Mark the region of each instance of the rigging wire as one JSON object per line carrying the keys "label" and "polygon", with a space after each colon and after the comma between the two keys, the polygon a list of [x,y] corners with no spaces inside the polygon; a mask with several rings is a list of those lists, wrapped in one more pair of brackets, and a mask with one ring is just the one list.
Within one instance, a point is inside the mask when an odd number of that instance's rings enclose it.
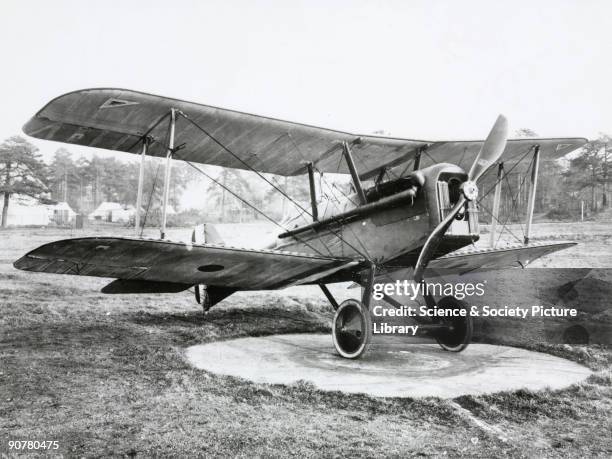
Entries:
{"label": "rigging wire", "polygon": [[[533,150],[534,146],[532,145],[519,159],[509,170],[504,172],[506,174],[510,174],[527,155]],[[494,190],[497,184],[500,180],[496,180],[489,190],[478,199],[478,204],[487,196]]]}
{"label": "rigging wire", "polygon": [[[513,189],[511,184],[508,178],[508,174],[504,174],[502,180],[506,182],[506,186],[508,190],[511,201],[511,207],[506,218],[507,222],[511,216],[516,216],[517,212],[517,203]],[[517,197],[523,183],[522,181],[517,189]],[[521,225],[521,231],[524,233]]]}
{"label": "rigging wire", "polygon": [[[508,231],[510,234],[520,242],[523,241],[511,231],[507,226],[507,224],[509,217],[503,222],[498,218],[493,215],[493,214],[483,203],[484,198],[490,194],[496,187],[499,182],[504,179],[500,179],[496,180],[489,190],[478,199],[477,203],[478,207],[482,207],[492,218],[495,218],[496,222],[501,224],[502,226],[496,245],[497,245],[502,234],[504,230]],[[508,171],[504,171],[504,178],[506,178],[522,161],[534,148],[536,146],[531,145],[512,167]]]}
{"label": "rigging wire", "polygon": [[[295,200],[288,195],[279,185],[272,182],[237,155],[182,111],[178,110],[177,113],[183,117],[190,123],[208,137],[220,147],[231,155],[247,168],[253,172],[285,197],[296,207],[300,209],[307,215],[312,216],[312,214]],[[187,164],[227,191],[242,202],[263,216],[284,231],[288,230],[265,213],[241,197],[186,159],[183,159]],[[350,226],[348,226],[354,237],[366,252],[367,256],[329,228],[326,229],[333,234],[376,267],[376,263],[372,260],[363,243]],[[160,164],[158,164],[154,181],[148,203],[141,232],[141,238],[157,180]],[[306,242],[294,236],[294,239],[306,245],[319,255],[324,256],[323,254]],[[296,150],[305,160],[304,156],[290,133],[287,133]],[[478,202],[489,214],[490,212],[481,202],[495,187],[494,185]],[[533,145],[514,166],[508,171],[508,175],[531,150]],[[435,164],[437,163],[426,150],[421,151]],[[507,219],[502,226],[502,230],[507,229],[515,238],[520,239],[506,227]],[[148,133],[163,120],[167,115],[165,115],[150,128]],[[355,204],[353,200],[341,190],[338,190],[345,198]],[[326,184],[335,198],[334,188]],[[320,170],[314,166],[321,175],[322,182],[326,182]],[[331,252],[319,235],[319,238],[327,250]]]}
{"label": "rigging wire", "polygon": [[[313,216],[308,210],[303,207],[296,201],[288,195],[280,188],[273,183],[258,171],[251,166],[245,161],[233,152],[221,142],[182,111],[178,110],[177,113],[183,117],[199,130],[207,136],[220,147],[229,153],[247,168],[256,174],[293,203],[297,207],[311,217]],[[362,257],[371,263],[374,263],[373,260],[344,239],[330,228],[325,228],[330,232],[340,239],[345,244],[351,248]]]}
{"label": "rigging wire", "polygon": [[424,154],[431,160],[433,164],[432,165],[438,164],[438,160],[437,162],[428,152],[427,149],[422,150],[423,155]]}
{"label": "rigging wire", "polygon": [[[143,219],[142,226],[140,230],[140,237],[142,237],[146,223],[147,218],[154,195],[155,190],[162,161],[160,160],[157,165],[155,174],[148,200],[147,205]],[[163,142],[161,145],[167,148],[169,144],[170,127],[169,125],[164,137]],[[169,113],[159,119],[149,130],[148,133],[164,119],[170,115]],[[145,139],[148,134],[144,134],[146,135],[141,138]],[[140,208],[135,211],[140,212]]]}
{"label": "rigging wire", "polygon": [[[291,141],[295,149],[302,157],[304,161],[308,161],[307,160],[291,134],[288,132],[287,134]],[[326,183],[329,188],[332,188],[326,181],[323,175],[322,171],[320,171],[315,162],[312,162],[312,165],[316,172],[318,172],[321,176],[322,181]],[[348,200],[354,205],[358,204],[353,200],[341,190],[337,190]],[[342,154],[340,154],[340,163],[342,159]],[[339,171],[340,164],[339,162],[338,169]]]}
{"label": "rigging wire", "polygon": [[[285,176],[285,183],[284,187],[279,183],[277,178],[274,174],[270,174],[270,179],[275,182],[276,186],[281,189],[288,195],[287,186],[287,176]],[[319,236],[319,240],[328,252],[333,256],[332,252],[321,236]],[[271,146],[286,135],[290,138],[291,141],[295,144],[289,132],[281,135],[271,144]],[[301,208],[302,212],[298,216],[293,218],[299,218],[303,217],[305,212],[304,208],[300,206],[296,206],[292,200],[290,204],[292,204],[300,210]],[[312,217],[307,211],[306,214]],[[285,232],[289,230],[284,229]],[[301,156],[305,159],[303,155]],[[292,219],[289,219],[290,222]]]}
{"label": "rigging wire", "polygon": [[[284,231],[289,231],[281,225],[276,221],[265,213],[244,199],[234,192],[228,187],[212,177],[201,169],[188,160],[182,159],[184,162],[190,166],[216,184],[222,187],[236,198],[252,209],[260,214],[268,220],[280,228]],[[295,237],[298,241],[306,245],[312,250],[319,255],[323,257],[327,257],[311,245],[306,241],[301,240]],[[334,256],[333,255],[330,251],[330,255]]]}
{"label": "rigging wire", "polygon": [[492,211],[482,204],[479,204],[479,209],[481,208],[488,214],[493,218],[494,218],[496,222],[502,225],[502,229],[500,232],[500,236],[504,229],[507,231],[515,238],[520,242],[522,242],[522,240],[511,231],[508,227],[504,227],[504,226],[506,222],[503,222],[493,215]]}
{"label": "rigging wire", "polygon": [[[510,197],[512,202],[512,206],[511,211],[514,215],[512,216],[517,217],[517,219],[524,238],[525,234],[521,221],[520,223],[520,218],[518,218],[518,197],[525,182],[526,175],[523,176],[517,189],[516,194],[514,194],[512,187],[507,175],[504,175],[504,178],[507,184],[507,186],[510,191]],[[528,168],[528,171],[533,162],[533,158]],[[510,214],[507,219],[510,220]]]}
{"label": "rigging wire", "polygon": [[288,199],[296,206],[312,217],[310,213],[296,201],[288,195],[258,171],[251,166],[245,161],[233,152],[221,142],[205,129],[198,124],[182,111],[178,110],[177,113],[183,117],[199,130],[203,133],[219,146],[231,155],[247,168],[256,174],[284,196]]}
{"label": "rigging wire", "polygon": [[[346,227],[351,231],[351,232],[356,241],[357,241],[366,254],[368,261],[373,263],[372,258],[367,249],[365,245],[361,240],[356,234],[352,227],[350,225]],[[330,186],[325,179],[321,170],[319,170],[315,163],[311,162],[312,166],[320,175],[321,181],[327,185],[335,200],[340,201],[336,196],[334,192],[334,188]],[[288,131],[288,136],[292,142],[296,150],[304,160],[307,160],[299,147],[289,132]],[[355,202],[341,190],[337,189],[344,197],[354,205],[357,206]],[[336,202],[332,201],[332,205],[337,209],[341,211],[341,210]],[[342,153],[339,157],[342,158]]]}
{"label": "rigging wire", "polygon": [[[131,152],[133,148],[139,144],[144,139],[146,139],[150,137],[150,133],[165,119],[170,116],[170,112],[167,112],[151,125],[144,134],[140,135],[138,141],[137,141],[128,148],[127,151]],[[150,143],[150,147],[154,143],[153,141]],[[165,146],[165,143],[163,143],[162,146]]]}
{"label": "rigging wire", "polygon": [[[513,211],[515,217],[517,217],[524,241],[525,235],[525,231],[518,215],[518,197],[525,182],[526,178],[526,174],[523,176],[518,188],[517,189],[516,195],[512,192],[512,188],[509,180],[507,175],[504,175],[504,179],[506,180],[508,188],[510,189],[510,195],[512,202],[512,207],[511,211]],[[505,228],[506,223],[510,220],[511,214],[510,212],[507,216],[502,229]],[[533,164],[534,160],[532,156],[532,159],[527,170],[529,171]],[[500,232],[496,244],[497,245],[502,236],[502,232]],[[522,242],[520,238],[518,242]]]}
{"label": "rigging wire", "polygon": [[468,147],[464,147],[461,157],[457,165],[460,167],[462,167],[462,164],[465,158],[466,154],[468,150]]}
{"label": "rigging wire", "polygon": [[[140,237],[142,238],[148,214],[155,189],[158,177],[159,170],[162,163],[158,163],[151,190],[147,204],[147,205],[143,219],[142,226],[140,230]],[[137,208],[137,212],[141,211]]]}
{"label": "rigging wire", "polygon": [[[288,195],[284,190],[270,181],[266,177],[237,155],[205,129],[198,124],[182,111],[178,110],[177,113],[183,117],[197,129],[203,133],[224,150],[229,153],[249,170],[253,172],[285,197],[296,207],[301,210],[312,218],[312,214],[295,200]],[[332,252],[319,235],[319,239],[328,252],[333,256]],[[355,249],[362,257],[362,253]],[[330,230],[330,232],[334,232]],[[347,245],[351,245],[347,243]]]}

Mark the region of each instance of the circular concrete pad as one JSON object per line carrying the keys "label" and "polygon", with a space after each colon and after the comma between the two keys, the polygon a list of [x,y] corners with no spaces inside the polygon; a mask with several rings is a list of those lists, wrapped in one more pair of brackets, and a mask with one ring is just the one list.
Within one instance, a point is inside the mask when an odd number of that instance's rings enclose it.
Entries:
{"label": "circular concrete pad", "polygon": [[310,334],[291,334],[237,339],[193,346],[186,350],[187,359],[196,367],[219,374],[245,378],[257,383],[290,384],[300,380],[310,381],[319,389],[393,397],[418,397],[433,396],[449,398],[470,394],[474,395],[525,388],[535,390],[547,388],[558,389],[583,380],[592,373],[586,368],[573,362],[546,354],[509,347],[474,343],[461,353],[444,352],[437,344],[408,344],[404,341],[373,345],[361,360],[345,360],[335,353],[330,335]]}

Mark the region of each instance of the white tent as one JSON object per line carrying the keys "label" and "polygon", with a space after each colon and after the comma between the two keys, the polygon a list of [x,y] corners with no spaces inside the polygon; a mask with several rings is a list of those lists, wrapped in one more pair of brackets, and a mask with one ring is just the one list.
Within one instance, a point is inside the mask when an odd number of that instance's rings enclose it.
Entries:
{"label": "white tent", "polygon": [[111,210],[111,221],[114,222],[123,222],[121,223],[129,222],[131,218],[135,216],[136,210],[134,206],[130,205],[125,208],[115,209]]}
{"label": "white tent", "polygon": [[72,221],[76,218],[76,211],[75,213],[68,203],[64,202],[59,202],[58,204],[52,205],[47,206],[48,210],[50,214],[50,218],[58,224],[66,224]]}
{"label": "white tent", "polygon": [[123,210],[121,204],[114,202],[103,202],[88,216],[89,220],[95,220],[112,221],[112,211],[118,211]]}
{"label": "white tent", "polygon": [[26,205],[20,204],[16,202],[11,202],[9,205],[7,217],[7,226],[47,226],[49,223],[49,215],[47,206],[38,204]]}

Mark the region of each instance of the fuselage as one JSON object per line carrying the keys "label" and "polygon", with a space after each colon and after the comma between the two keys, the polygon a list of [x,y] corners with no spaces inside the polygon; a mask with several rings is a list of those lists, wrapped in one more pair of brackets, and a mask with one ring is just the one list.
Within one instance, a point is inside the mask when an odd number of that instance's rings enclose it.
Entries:
{"label": "fuselage", "polygon": [[[396,179],[380,183],[366,190],[367,204],[360,205],[356,194],[349,195],[335,202],[322,203],[318,222],[308,221],[306,211],[284,223],[291,230],[279,235],[274,245],[275,249],[343,257],[363,258],[390,267],[406,267],[413,266],[419,251],[432,229],[436,227],[458,200],[460,191],[459,185],[467,179],[466,171],[455,165],[443,163],[431,166]],[[439,247],[437,256],[456,250],[478,239],[478,223],[476,207],[470,202],[464,211],[452,224]]]}

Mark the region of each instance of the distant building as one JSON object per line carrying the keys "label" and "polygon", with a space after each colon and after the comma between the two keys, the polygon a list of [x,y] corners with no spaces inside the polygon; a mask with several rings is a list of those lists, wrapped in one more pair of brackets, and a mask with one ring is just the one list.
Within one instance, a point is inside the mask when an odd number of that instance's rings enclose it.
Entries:
{"label": "distant building", "polygon": [[102,202],[93,212],[88,215],[88,219],[93,221],[94,220],[102,221],[111,222],[113,221],[112,216],[113,211],[119,211],[124,210],[120,203],[113,202]]}
{"label": "distant building", "polygon": [[130,205],[124,208],[116,209],[111,210],[111,221],[114,222],[126,223],[135,217],[136,209],[134,206]]}
{"label": "distant building", "polygon": [[[115,202],[103,202],[92,212],[88,216],[89,221],[100,221],[118,223],[127,223],[135,218],[136,208],[132,205],[124,206]],[[144,211],[141,208],[141,215]]]}
{"label": "distant building", "polygon": [[50,222],[48,206],[40,204],[34,199],[27,197],[21,197],[11,197],[8,210],[7,219],[7,226],[47,226]]}
{"label": "distant building", "polygon": [[60,202],[54,205],[48,205],[47,207],[49,214],[49,218],[57,224],[62,225],[70,224],[76,217],[76,212],[70,207],[68,203],[64,202]]}

